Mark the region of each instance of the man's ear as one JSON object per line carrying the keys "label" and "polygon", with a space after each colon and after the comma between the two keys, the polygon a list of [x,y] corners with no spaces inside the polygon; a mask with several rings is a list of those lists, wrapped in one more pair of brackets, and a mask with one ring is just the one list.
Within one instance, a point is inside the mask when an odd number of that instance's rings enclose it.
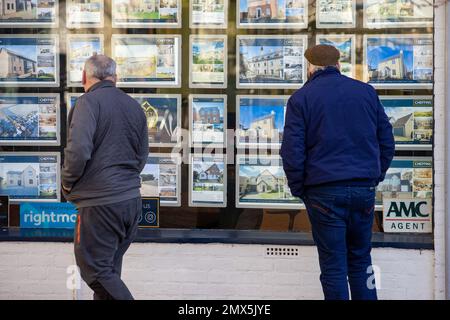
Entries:
{"label": "man's ear", "polygon": [[86,79],[87,81],[86,76],[86,72],[87,71],[83,70],[82,75],[82,85],[85,85],[86,83]]}

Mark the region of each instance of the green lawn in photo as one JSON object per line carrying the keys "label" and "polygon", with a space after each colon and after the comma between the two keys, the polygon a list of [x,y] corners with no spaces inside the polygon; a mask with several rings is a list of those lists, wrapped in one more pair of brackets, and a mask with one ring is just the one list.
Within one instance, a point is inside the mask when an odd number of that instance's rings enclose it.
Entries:
{"label": "green lawn in photo", "polygon": [[215,59],[214,58],[210,59],[201,59],[196,55],[194,55],[193,58],[193,63],[196,64],[217,64],[221,65],[224,64],[223,60]]}
{"label": "green lawn in photo", "polygon": [[55,79],[54,75],[50,74],[42,74],[44,75],[40,75],[36,78],[41,79],[55,80]]}
{"label": "green lawn in photo", "polygon": [[159,78],[169,79],[174,78],[174,74],[164,73],[158,73],[157,76]]}
{"label": "green lawn in photo", "polygon": [[273,191],[274,192],[257,193],[245,195],[242,196],[243,199],[281,199],[290,199],[288,198],[282,198],[282,195],[285,193],[281,192]]}
{"label": "green lawn in photo", "polygon": [[6,19],[16,20],[20,20],[22,19],[27,20],[32,19],[36,19],[37,15],[36,12],[36,8],[34,8],[30,11],[22,11],[16,12],[12,14],[8,15],[5,16],[7,17]]}
{"label": "green lawn in photo", "polygon": [[44,138],[55,138],[56,136],[56,132],[49,132],[47,133],[41,134],[41,137]]}
{"label": "green lawn in photo", "polygon": [[416,111],[418,112],[414,112],[414,117],[432,117],[432,111]]}
{"label": "green lawn in photo", "polygon": [[407,137],[401,136],[393,136],[395,137],[395,141],[402,142],[406,142],[411,141],[413,140]]}
{"label": "green lawn in photo", "polygon": [[152,20],[159,19],[160,17],[159,12],[153,11],[155,12],[142,12],[134,13],[130,14],[130,18],[136,19],[139,20]]}
{"label": "green lawn in photo", "polygon": [[176,14],[170,14],[166,15],[160,15],[160,19],[165,20],[176,20]]}
{"label": "green lawn in photo", "polygon": [[41,197],[55,197],[56,195],[56,193],[54,192],[47,192],[41,191],[40,194]]}

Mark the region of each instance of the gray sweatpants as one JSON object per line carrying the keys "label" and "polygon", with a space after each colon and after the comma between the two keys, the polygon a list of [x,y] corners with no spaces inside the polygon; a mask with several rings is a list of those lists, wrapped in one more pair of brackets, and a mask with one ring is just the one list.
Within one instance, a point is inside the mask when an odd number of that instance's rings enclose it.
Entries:
{"label": "gray sweatpants", "polygon": [[94,292],[94,300],[132,300],[133,297],[126,285],[121,279],[121,273],[123,256],[136,236],[138,225],[138,219],[142,211],[142,206],[141,197],[113,204],[80,208],[74,237],[74,244],[76,263],[80,269],[81,277],[89,286]]}

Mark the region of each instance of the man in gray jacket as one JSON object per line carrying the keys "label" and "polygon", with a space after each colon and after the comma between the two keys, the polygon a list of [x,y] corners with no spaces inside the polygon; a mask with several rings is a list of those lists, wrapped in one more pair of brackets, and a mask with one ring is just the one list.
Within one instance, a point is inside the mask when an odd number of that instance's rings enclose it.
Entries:
{"label": "man in gray jacket", "polygon": [[68,139],[62,172],[62,188],[66,199],[75,204],[79,211],[74,240],[76,261],[82,277],[94,292],[94,299],[134,299],[121,277],[122,258],[137,233],[138,220],[142,209],[140,193],[140,173],[144,167],[148,156],[148,133],[146,117],[140,106],[134,99],[115,87],[116,77],[116,63],[109,57],[102,55],[94,55],[86,61],[82,82],[86,93],[78,98],[75,107],[70,110],[69,117]]}

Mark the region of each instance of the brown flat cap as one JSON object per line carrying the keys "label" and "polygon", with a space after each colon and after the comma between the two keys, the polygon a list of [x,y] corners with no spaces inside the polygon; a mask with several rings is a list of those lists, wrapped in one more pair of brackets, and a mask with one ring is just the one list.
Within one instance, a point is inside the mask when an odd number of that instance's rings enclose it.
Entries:
{"label": "brown flat cap", "polygon": [[318,66],[329,66],[336,65],[340,58],[340,53],[334,46],[319,44],[321,45],[316,45],[309,48],[305,51],[304,55],[307,60],[312,64]]}

